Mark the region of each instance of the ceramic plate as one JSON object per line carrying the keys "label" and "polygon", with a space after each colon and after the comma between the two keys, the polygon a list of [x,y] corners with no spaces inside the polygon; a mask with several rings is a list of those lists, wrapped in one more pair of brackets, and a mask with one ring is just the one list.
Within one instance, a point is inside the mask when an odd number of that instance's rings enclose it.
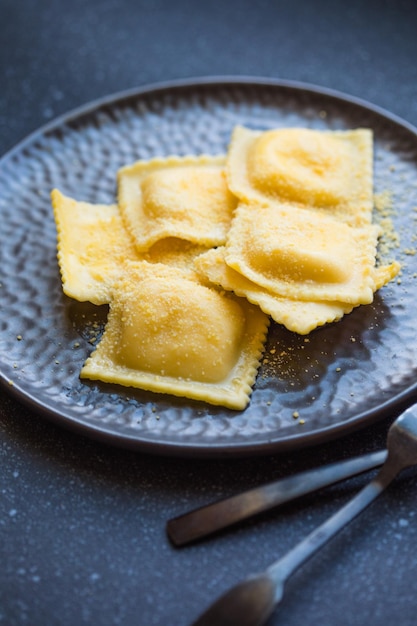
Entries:
{"label": "ceramic plate", "polygon": [[[417,131],[390,114],[355,99],[307,85],[257,80],[229,79],[193,81],[155,86],[107,98],[72,113],[39,130],[5,156],[0,163],[0,297],[0,373],[4,388],[38,412],[62,425],[113,444],[155,453],[188,456],[250,455],[298,448],[339,436],[393,413],[415,393],[417,376],[417,259],[413,232],[417,216]],[[69,300],[62,293],[56,257],[56,232],[48,194],[54,186],[76,199],[99,203],[113,203],[116,191],[116,169],[135,160],[174,154],[217,154],[226,150],[234,126],[238,123],[256,129],[292,126],[326,129],[373,128],[375,139],[375,192],[393,226],[384,254],[403,263],[402,276],[377,293],[374,304],[360,307],[338,323],[314,331],[307,339],[289,332],[275,324],[271,327],[265,355],[248,409],[238,412],[171,397],[79,380],[79,370],[94,346],[91,342],[106,321],[107,309]]]}

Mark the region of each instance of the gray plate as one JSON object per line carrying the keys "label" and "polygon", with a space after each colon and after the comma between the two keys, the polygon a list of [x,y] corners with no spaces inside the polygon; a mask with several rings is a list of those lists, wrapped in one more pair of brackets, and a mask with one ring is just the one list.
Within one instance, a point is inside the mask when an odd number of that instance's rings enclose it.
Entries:
{"label": "gray plate", "polygon": [[[417,257],[413,255],[417,199],[417,131],[397,118],[366,103],[307,85],[251,79],[197,80],[157,86],[120,94],[85,107],[37,131],[0,161],[0,284],[0,370],[3,387],[44,416],[84,434],[120,446],[161,454],[188,456],[241,456],[293,449],[334,438],[396,412],[402,403],[412,401],[417,379],[417,326],[414,321],[417,304]],[[395,209],[392,218],[401,242],[392,254],[404,264],[400,282],[393,282],[378,293],[373,304],[356,309],[339,323],[316,330],[306,339],[273,324],[266,349],[267,362],[262,365],[249,407],[241,413],[194,402],[122,388],[79,381],[79,370],[93,347],[89,340],[104,325],[107,310],[69,300],[62,293],[56,257],[56,233],[48,195],[53,186],[80,200],[107,203],[115,201],[115,172],[121,166],[135,160],[172,154],[218,153],[226,150],[232,129],[237,123],[260,129],[284,126],[303,126],[320,129],[372,128],[375,134],[375,192],[391,192]]]}

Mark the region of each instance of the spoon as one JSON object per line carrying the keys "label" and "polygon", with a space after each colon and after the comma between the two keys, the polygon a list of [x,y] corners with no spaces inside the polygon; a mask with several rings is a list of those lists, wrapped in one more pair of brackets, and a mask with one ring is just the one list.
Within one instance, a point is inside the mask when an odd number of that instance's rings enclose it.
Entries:
{"label": "spoon", "polygon": [[188,512],[180,516],[171,519],[167,522],[166,531],[171,541],[177,546],[183,546],[260,513],[332,484],[382,465],[388,455],[386,449],[346,460],[340,461],[293,475],[246,491]]}
{"label": "spoon", "polygon": [[400,471],[417,463],[417,404],[406,410],[391,426],[388,432],[387,443],[388,455],[387,459],[375,478],[343,507],[304,539],[282,558],[271,565],[263,572],[251,576],[228,591],[216,601],[194,622],[194,626],[260,626],[265,623],[283,596],[285,582],[296,570],[322,546],[372,502],[392,481]]}

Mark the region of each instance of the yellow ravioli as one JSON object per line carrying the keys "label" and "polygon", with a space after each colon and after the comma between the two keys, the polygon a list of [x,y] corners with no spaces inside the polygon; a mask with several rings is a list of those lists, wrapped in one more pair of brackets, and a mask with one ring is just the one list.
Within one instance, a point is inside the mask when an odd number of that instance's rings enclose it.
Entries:
{"label": "yellow ravioli", "polygon": [[195,261],[196,270],[213,283],[221,286],[226,290],[233,291],[237,296],[245,297],[252,303],[257,305],[276,322],[283,325],[289,330],[303,335],[307,334],[317,327],[340,319],[344,314],[349,312],[353,309],[352,305],[334,302],[312,302],[286,298],[278,296],[261,287],[228,266],[224,260],[225,248],[221,247],[207,252],[198,257]]}
{"label": "yellow ravioli", "polygon": [[121,218],[117,205],[98,205],[77,201],[64,195],[55,188],[51,195],[58,235],[58,258],[61,271],[63,290],[66,295],[80,301],[89,301],[96,305],[109,304],[112,284],[124,270],[124,264],[129,261],[147,260],[152,263],[162,263],[176,267],[192,269],[194,258],[208,249],[177,238],[168,238],[156,243],[144,254],[139,253]]}
{"label": "yellow ravioli", "polygon": [[282,297],[301,300],[324,301],[339,301],[353,305],[372,303],[375,288],[374,273],[375,257],[379,228],[373,225],[354,228],[321,212],[297,208],[293,205],[271,205],[263,207],[240,204],[238,208],[229,233],[225,256],[226,263],[247,278],[271,292]]}
{"label": "yellow ravioli", "polygon": [[224,171],[225,157],[200,156],[199,157],[172,157],[147,161],[139,161],[130,166],[122,168],[118,173],[118,199],[119,207],[126,224],[136,243],[138,250],[147,251],[155,242],[168,237],[174,237],[184,239],[196,244],[208,247],[224,244],[236,202],[236,199],[228,189]]}
{"label": "yellow ravioli", "polygon": [[138,254],[134,243],[126,230],[116,205],[97,205],[77,201],[64,195],[56,189],[51,192],[52,203],[58,236],[58,257],[64,293],[78,301],[88,301],[98,305],[108,303],[113,282],[119,275],[126,260],[138,260],[142,257]]}
{"label": "yellow ravioli", "polygon": [[268,317],[247,301],[205,286],[192,279],[190,273],[162,265],[141,262],[128,264],[126,273],[115,286],[107,325],[101,341],[82,369],[81,377],[93,379],[201,400],[234,409],[243,409],[248,403],[261,357],[268,327]]}
{"label": "yellow ravioli", "polygon": [[[325,324],[337,321],[345,314],[350,313],[355,306],[342,302],[304,301],[280,297],[259,286],[228,266],[225,261],[225,247],[219,247],[203,254],[196,258],[195,265],[197,272],[214,284],[218,285],[226,290],[233,291],[237,296],[245,297],[252,303],[257,305],[276,322],[285,326],[288,330],[303,335],[307,334],[316,328]],[[376,290],[380,288],[396,276],[399,270],[399,263],[392,263],[391,265],[374,268]]]}
{"label": "yellow ravioli", "polygon": [[267,204],[284,201],[308,208],[318,208],[328,212],[342,221],[358,226],[371,222],[373,202],[373,181],[372,170],[373,156],[372,133],[368,128],[348,131],[319,131],[308,129],[292,128],[263,131],[254,131],[238,126],[234,130],[227,158],[227,176],[230,189],[241,201]]}

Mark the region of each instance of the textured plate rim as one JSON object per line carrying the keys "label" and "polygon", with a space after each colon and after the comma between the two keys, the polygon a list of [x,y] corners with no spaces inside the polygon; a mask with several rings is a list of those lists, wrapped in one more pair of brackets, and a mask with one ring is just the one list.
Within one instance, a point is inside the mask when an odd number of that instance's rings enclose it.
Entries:
{"label": "textured plate rim", "polygon": [[[327,442],[360,430],[376,422],[389,417],[395,418],[403,409],[413,401],[417,392],[417,382],[400,393],[393,396],[375,408],[358,413],[345,421],[319,428],[309,433],[303,433],[281,437],[268,437],[268,441],[231,443],[161,442],[148,440],[128,433],[116,432],[111,428],[95,423],[89,424],[40,400],[33,394],[15,384],[11,386],[7,377],[0,370],[0,383],[4,390],[22,404],[43,417],[67,429],[109,445],[165,456],[204,458],[221,458],[257,456],[300,449]],[[299,81],[284,80],[265,77],[233,76],[226,75],[189,78],[148,84],[101,97],[61,115],[41,126],[17,143],[0,158],[0,166],[41,137],[54,132],[58,128],[110,106],[118,105],[151,94],[162,92],[200,87],[218,88],[222,86],[267,87],[310,93],[359,108],[378,116],[399,126],[413,135],[417,141],[417,128],[405,120],[381,107],[354,96],[333,89]]]}

